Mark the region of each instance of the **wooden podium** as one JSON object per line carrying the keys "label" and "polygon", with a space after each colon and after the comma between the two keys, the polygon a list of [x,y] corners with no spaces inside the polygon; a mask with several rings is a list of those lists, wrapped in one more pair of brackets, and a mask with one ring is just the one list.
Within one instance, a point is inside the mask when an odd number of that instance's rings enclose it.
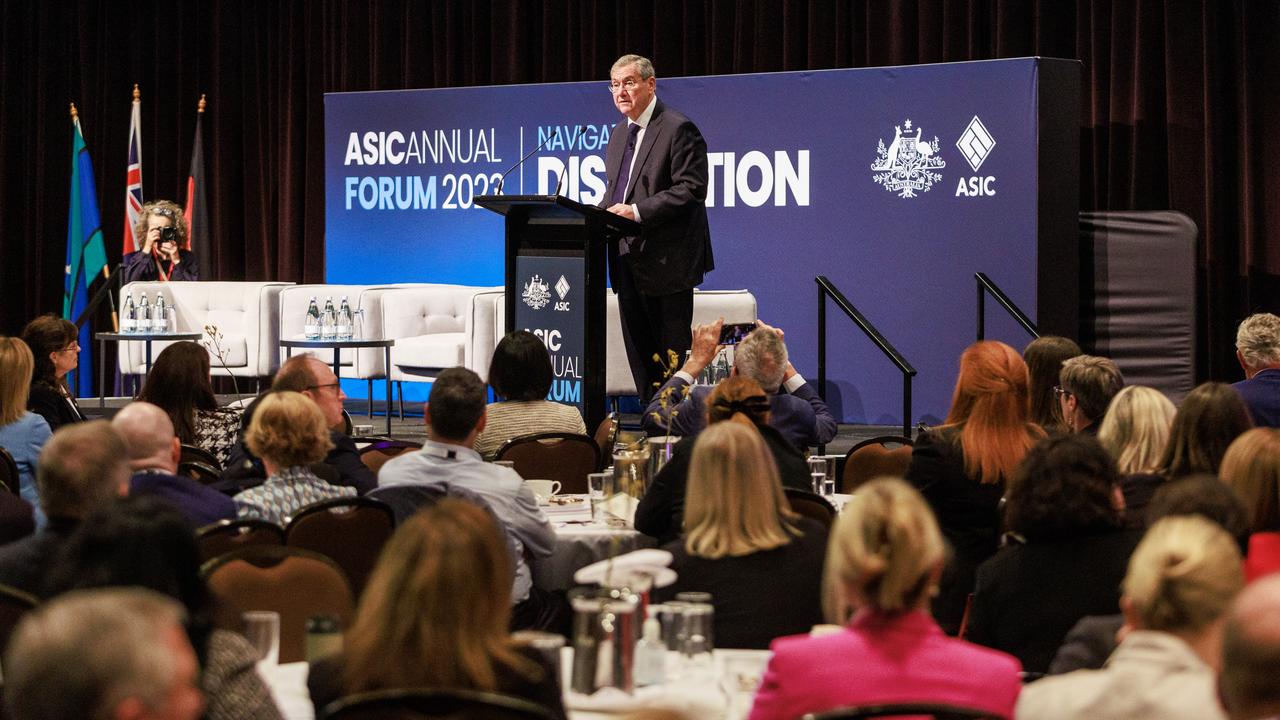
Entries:
{"label": "wooden podium", "polygon": [[589,432],[605,417],[606,307],[605,303],[607,242],[640,233],[640,224],[599,208],[557,195],[484,195],[475,197],[475,204],[505,216],[505,332],[526,328],[543,339],[552,358],[553,384],[548,399],[579,407]]}

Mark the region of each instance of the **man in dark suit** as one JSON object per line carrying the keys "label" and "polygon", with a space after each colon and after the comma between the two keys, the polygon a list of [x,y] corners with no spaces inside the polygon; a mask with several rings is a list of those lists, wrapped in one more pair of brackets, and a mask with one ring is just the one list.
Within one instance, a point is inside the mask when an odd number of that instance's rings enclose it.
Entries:
{"label": "man in dark suit", "polygon": [[1280,427],[1280,317],[1270,313],[1257,313],[1243,320],[1238,329],[1236,344],[1238,361],[1246,376],[1245,380],[1234,383],[1233,387],[1245,401],[1255,425],[1261,427]]}
{"label": "man in dark suit", "polygon": [[618,295],[621,323],[628,359],[641,398],[646,401],[682,361],[690,345],[689,329],[692,323],[693,289],[714,266],[705,204],[708,182],[707,146],[696,126],[686,117],[657,100],[655,72],[649,59],[627,54],[613,64],[610,83],[614,103],[624,116],[611,133],[605,160],[608,183],[603,208],[642,224],[641,236],[623,238],[609,246],[610,283]]}

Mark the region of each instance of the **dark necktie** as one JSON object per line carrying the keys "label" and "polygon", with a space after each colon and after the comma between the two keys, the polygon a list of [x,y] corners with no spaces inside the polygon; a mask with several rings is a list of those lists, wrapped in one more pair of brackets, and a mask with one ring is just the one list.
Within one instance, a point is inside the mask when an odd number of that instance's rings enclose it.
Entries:
{"label": "dark necktie", "polygon": [[631,123],[628,132],[628,137],[612,196],[612,203],[616,204],[624,202],[637,139],[641,126],[636,123]]}

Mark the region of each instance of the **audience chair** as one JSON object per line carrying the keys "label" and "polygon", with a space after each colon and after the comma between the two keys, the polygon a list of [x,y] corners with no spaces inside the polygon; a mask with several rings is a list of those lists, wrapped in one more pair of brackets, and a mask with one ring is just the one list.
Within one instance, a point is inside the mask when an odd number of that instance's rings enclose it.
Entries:
{"label": "audience chair", "polygon": [[206,562],[200,570],[215,601],[215,626],[239,632],[243,629],[242,613],[255,610],[274,611],[280,614],[279,663],[305,661],[305,624],[312,616],[327,615],[337,618],[340,627],[347,628],[354,614],[354,599],[342,569],[331,559],[320,554],[298,548],[275,546],[254,546],[241,549]]}
{"label": "audience chair", "polygon": [[4,485],[13,495],[20,495],[20,475],[15,461],[11,454],[0,446],[0,480]]}
{"label": "audience chair", "polygon": [[273,523],[259,519],[242,519],[238,520],[224,520],[199,528],[196,535],[203,563],[228,553],[252,546],[282,546],[286,543],[283,529]]}
{"label": "audience chair", "polygon": [[327,500],[304,507],[293,516],[284,531],[286,545],[322,554],[336,562],[344,571],[355,597],[359,597],[384,545],[394,533],[395,519],[392,508],[379,500],[366,497],[353,497]]}
{"label": "audience chair", "polygon": [[4,653],[12,633],[25,613],[38,605],[39,601],[37,597],[7,585],[0,584],[0,654]]}
{"label": "audience chair", "polygon": [[321,719],[336,720],[554,720],[555,716],[547,708],[524,699],[498,693],[460,689],[415,688],[382,690],[356,694],[341,698],[325,707],[321,715]]}
{"label": "audience chair", "polygon": [[850,449],[844,458],[841,482],[841,493],[851,493],[867,481],[882,476],[903,477],[910,463],[913,441],[908,437],[888,435],[876,437],[859,442]]}
{"label": "audience chair", "polygon": [[833,524],[837,513],[835,508],[830,502],[820,495],[808,491],[792,488],[784,488],[785,496],[793,511],[805,517],[810,518],[819,522],[829,530]]}
{"label": "audience chair", "polygon": [[224,469],[221,464],[213,454],[202,448],[197,446],[182,443],[179,463],[196,462],[202,463],[220,472]]}
{"label": "audience chair", "polygon": [[593,437],[572,433],[541,433],[514,438],[504,443],[496,453],[495,460],[513,461],[516,472],[524,479],[546,479],[560,481],[562,494],[585,494],[587,490],[587,475],[596,471],[600,462],[600,449]]}
{"label": "audience chair", "polygon": [[1005,720],[1001,716],[977,709],[934,703],[903,703],[872,705],[840,708],[818,713],[810,713],[802,716],[802,720],[854,720],[906,716],[932,718],[936,720]]}
{"label": "audience chair", "polygon": [[615,411],[610,413],[601,421],[594,434],[594,438],[600,450],[600,460],[597,471],[601,471],[610,464],[620,425],[620,414]]}
{"label": "audience chair", "polygon": [[342,411],[343,425],[343,432],[347,437],[351,437],[354,429],[354,423],[348,411],[344,408]]}
{"label": "audience chair", "polygon": [[422,448],[422,444],[417,442],[391,439],[385,439],[376,442],[360,450],[361,461],[376,475],[384,464],[390,460],[401,455],[416,451]]}

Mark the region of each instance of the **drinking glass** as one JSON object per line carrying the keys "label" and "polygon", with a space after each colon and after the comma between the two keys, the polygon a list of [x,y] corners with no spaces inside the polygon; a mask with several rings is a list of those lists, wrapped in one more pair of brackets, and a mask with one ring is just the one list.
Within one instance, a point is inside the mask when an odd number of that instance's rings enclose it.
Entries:
{"label": "drinking glass", "polygon": [[280,616],[278,612],[272,611],[249,611],[242,614],[245,637],[254,648],[258,657],[259,661],[269,666],[278,665],[280,636]]}
{"label": "drinking glass", "polygon": [[811,479],[813,492],[817,494],[823,494],[823,492],[827,477],[827,463],[824,457],[818,456],[812,456],[807,458],[807,462]]}
{"label": "drinking glass", "polygon": [[709,670],[712,666],[712,653],[714,649],[713,627],[714,615],[713,606],[707,603],[690,603],[684,608],[683,619],[683,633],[681,650],[687,670]]}
{"label": "drinking glass", "polygon": [[588,493],[592,516],[592,523],[596,525],[602,525],[606,523],[604,503],[605,499],[605,489],[607,481],[613,477],[613,472],[602,472],[600,473],[590,473],[587,477]]}

